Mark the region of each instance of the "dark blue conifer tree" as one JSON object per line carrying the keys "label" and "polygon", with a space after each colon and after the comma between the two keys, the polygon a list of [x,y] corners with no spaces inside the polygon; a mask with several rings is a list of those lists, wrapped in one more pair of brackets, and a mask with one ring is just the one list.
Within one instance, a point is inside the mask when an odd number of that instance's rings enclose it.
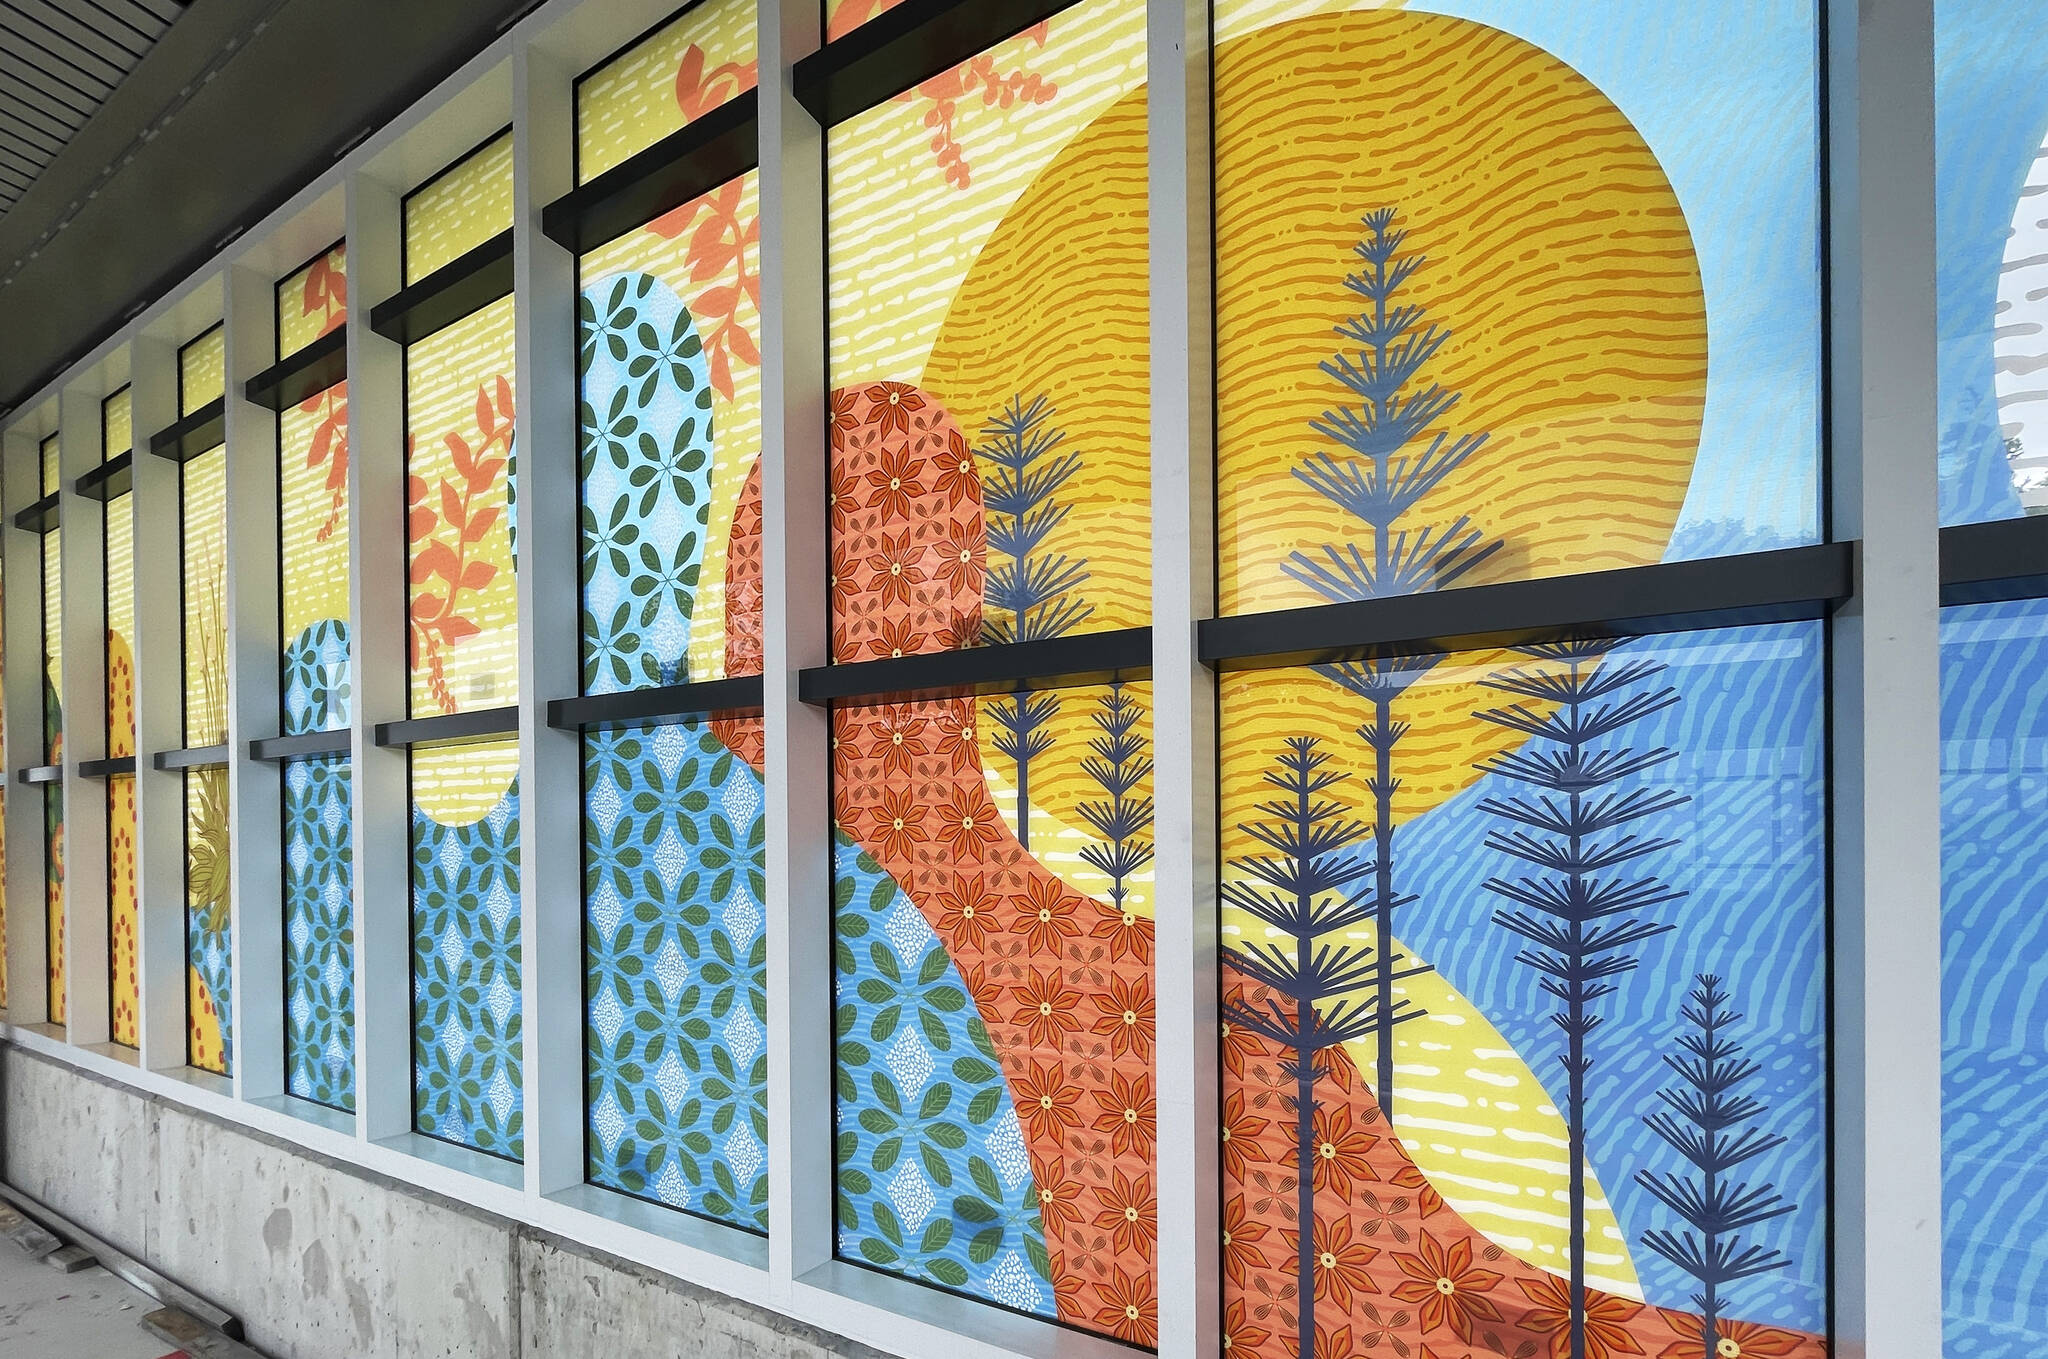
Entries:
{"label": "dark blue conifer tree", "polygon": [[[1285,938],[1281,941],[1245,936],[1222,950],[1226,963],[1273,994],[1263,1005],[1227,1001],[1222,1009],[1227,1022],[1259,1035],[1283,1050],[1282,1071],[1295,1085],[1287,1103],[1296,1120],[1297,1340],[1299,1359],[1315,1357],[1314,1239],[1315,1081],[1327,1071],[1322,1054],[1421,1015],[1405,998],[1384,1015],[1379,991],[1369,985],[1381,969],[1377,948],[1348,942],[1343,936],[1374,920],[1376,905],[1369,890],[1346,891],[1359,878],[1354,859],[1370,828],[1344,813],[1344,803],[1325,794],[1351,776],[1328,768],[1331,759],[1315,737],[1291,737],[1264,781],[1279,795],[1256,806],[1261,819],[1238,827],[1266,851],[1234,859],[1220,899]],[[1426,969],[1395,969],[1396,980]]]}
{"label": "dark blue conifer tree", "polygon": [[[1293,475],[1366,525],[1370,531],[1370,554],[1354,542],[1324,545],[1318,555],[1296,550],[1281,569],[1330,600],[1352,601],[1433,590],[1451,584],[1499,549],[1462,515],[1444,529],[1396,527],[1418,502],[1480,449],[1487,434],[1427,433],[1449,418],[1461,397],[1433,382],[1410,389],[1451,332],[1425,320],[1425,308],[1396,297],[1428,257],[1400,252],[1407,233],[1394,228],[1395,210],[1382,207],[1364,216],[1365,236],[1353,249],[1362,267],[1345,278],[1345,287],[1370,308],[1337,324],[1336,333],[1352,347],[1319,365],[1356,399],[1309,422],[1315,431],[1348,451],[1341,458],[1321,450],[1293,470]],[[1374,980],[1380,1015],[1393,1016],[1393,913],[1416,898],[1395,891],[1393,801],[1401,782],[1393,772],[1395,748],[1409,725],[1393,719],[1393,703],[1442,658],[1438,655],[1373,655],[1357,662],[1316,668],[1372,706],[1372,717],[1357,730],[1376,758],[1366,786],[1374,799],[1372,873],[1375,930],[1381,967]],[[1394,1046],[1390,1029],[1376,1035],[1376,1099],[1391,1128],[1394,1093]]]}
{"label": "dark blue conifer tree", "polygon": [[1521,700],[1474,716],[1530,738],[1521,748],[1496,755],[1477,768],[1536,791],[1486,796],[1479,807],[1513,826],[1488,832],[1486,847],[1529,865],[1534,873],[1489,878],[1484,886],[1512,904],[1496,911],[1493,921],[1526,942],[1515,958],[1540,974],[1539,987],[1563,1007],[1551,1017],[1564,1035],[1570,1202],[1570,1359],[1585,1359],[1585,1203],[1586,1077],[1593,1064],[1586,1042],[1603,1020],[1593,1009],[1638,962],[1632,949],[1672,928],[1651,914],[1686,895],[1655,877],[1616,871],[1679,842],[1623,829],[1689,801],[1681,792],[1634,781],[1676,756],[1670,748],[1643,750],[1603,743],[1607,737],[1681,701],[1675,688],[1637,689],[1666,668],[1646,658],[1610,658],[1616,639],[1590,639],[1517,647],[1525,662],[1491,674],[1483,684]]}
{"label": "dark blue conifer tree", "polygon": [[[1026,401],[1020,394],[982,428],[984,442],[976,451],[977,462],[986,469],[982,488],[989,553],[1008,559],[989,565],[982,641],[995,644],[1043,640],[1065,634],[1093,612],[1075,591],[1090,578],[1084,560],[1039,550],[1072,509],[1057,502],[1056,493],[1082,468],[1080,453],[1061,449],[1066,435],[1050,422],[1055,411],[1042,393]],[[1051,747],[1052,737],[1043,729],[1062,706],[1056,693],[1021,691],[990,704],[988,711],[997,728],[992,740],[1000,754],[1012,761],[1016,772],[1018,837],[1025,849],[1030,845],[1029,775],[1031,762]]]}
{"label": "dark blue conifer tree", "polygon": [[1108,797],[1080,802],[1077,811],[1103,842],[1082,847],[1079,857],[1111,879],[1111,909],[1124,912],[1128,878],[1154,857],[1155,849],[1148,833],[1154,821],[1154,799],[1137,791],[1154,767],[1147,740],[1138,730],[1144,711],[1121,682],[1112,682],[1091,716],[1101,733],[1089,741],[1091,753],[1080,761],[1084,770],[1104,791]]}
{"label": "dark blue conifer tree", "polygon": [[1728,1178],[1732,1170],[1784,1144],[1784,1136],[1762,1132],[1753,1122],[1767,1106],[1737,1089],[1761,1070],[1724,1031],[1743,1017],[1726,1009],[1730,997],[1718,976],[1700,973],[1680,1014],[1692,1028],[1676,1039],[1681,1053],[1663,1058],[1682,1083],[1658,1092],[1667,1107],[1643,1121],[1691,1164],[1698,1178],[1639,1170],[1635,1180],[1686,1223],[1690,1230],[1649,1230],[1641,1235],[1642,1244],[1700,1281],[1692,1300],[1702,1314],[1701,1359],[1716,1359],[1724,1285],[1787,1267],[1790,1257],[1740,1236],[1746,1229],[1796,1210],[1771,1184],[1753,1185]]}

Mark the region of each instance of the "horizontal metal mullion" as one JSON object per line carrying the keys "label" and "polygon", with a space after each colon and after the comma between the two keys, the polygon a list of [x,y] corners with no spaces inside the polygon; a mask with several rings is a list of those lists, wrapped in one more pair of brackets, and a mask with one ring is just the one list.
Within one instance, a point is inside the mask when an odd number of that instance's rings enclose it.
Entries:
{"label": "horizontal metal mullion", "polygon": [[60,782],[64,770],[61,764],[24,767],[17,770],[15,776],[17,782],[26,785],[48,784]]}
{"label": "horizontal metal mullion", "polygon": [[1143,627],[1025,642],[828,665],[799,672],[798,700],[814,706],[959,697],[1025,688],[1063,687],[1149,678],[1152,659],[1151,628]]}
{"label": "horizontal metal mullion", "polygon": [[545,206],[542,216],[543,234],[575,253],[582,254],[697,198],[755,168],[758,162],[757,91],[750,89]]}
{"label": "horizontal metal mullion", "polygon": [[105,503],[109,502],[132,490],[133,474],[133,456],[131,451],[121,453],[78,477],[74,484],[74,491],[82,497]]}
{"label": "horizontal metal mullion", "polygon": [[1216,669],[1233,670],[1330,663],[1376,655],[1446,651],[1525,644],[1572,635],[1638,635],[1822,617],[1853,592],[1853,543],[1837,543],[1731,556],[1204,620],[1199,627],[1199,658]]}
{"label": "horizontal metal mullion", "polygon": [[1948,527],[1939,532],[1941,600],[1944,605],[1994,602],[2048,595],[2048,515]]}
{"label": "horizontal metal mullion", "polygon": [[137,770],[137,760],[133,755],[80,762],[77,769],[82,778],[102,779],[135,774]]}
{"label": "horizontal metal mullion", "polygon": [[346,325],[342,325],[320,337],[249,380],[244,389],[246,400],[272,410],[282,412],[344,380],[347,375]]}
{"label": "horizontal metal mullion", "polygon": [[279,762],[295,759],[352,754],[352,731],[343,729],[254,739],[249,742],[249,758],[256,761]]}
{"label": "horizontal metal mullion", "polygon": [[472,741],[517,734],[519,727],[517,706],[510,706],[477,711],[412,719],[376,724],[373,740],[378,747],[387,748]]}
{"label": "horizontal metal mullion", "polygon": [[513,289],[513,231],[508,229],[372,307],[371,326],[376,333],[401,344],[411,344],[443,329],[510,294]]}
{"label": "horizontal metal mullion", "polygon": [[45,534],[58,527],[60,522],[58,493],[52,492],[17,512],[12,521],[15,527],[41,534]]}
{"label": "horizontal metal mullion", "polygon": [[645,722],[760,711],[764,698],[763,676],[756,674],[719,680],[554,700],[546,708],[549,728],[567,730],[631,722]]}
{"label": "horizontal metal mullion", "polygon": [[157,752],[152,758],[152,767],[159,771],[171,771],[226,767],[230,761],[229,746],[222,744]]}
{"label": "horizontal metal mullion", "polygon": [[148,448],[151,454],[182,464],[225,442],[225,398],[215,398],[151,437]]}
{"label": "horizontal metal mullion", "polygon": [[795,96],[822,126],[829,127],[885,102],[1080,2],[1076,0],[906,0],[794,64]]}

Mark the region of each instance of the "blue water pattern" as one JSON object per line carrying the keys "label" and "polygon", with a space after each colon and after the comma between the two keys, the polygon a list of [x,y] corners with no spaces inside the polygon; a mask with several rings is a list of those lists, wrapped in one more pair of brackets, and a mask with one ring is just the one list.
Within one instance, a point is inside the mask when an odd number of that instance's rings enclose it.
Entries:
{"label": "blue water pattern", "polygon": [[1945,1354],[1953,1359],[2031,1359],[2048,1352],[2048,1249],[2039,1226],[2048,1216],[2048,1163],[2038,1151],[2048,1140],[2048,849],[2048,600],[1947,609],[1943,620],[1942,693],[1944,1252]]}
{"label": "blue water pattern", "polygon": [[767,1231],[765,828],[762,785],[755,771],[718,741],[707,719],[606,728],[585,734],[584,815],[588,1176],[595,1183],[756,1231]]}
{"label": "blue water pattern", "polygon": [[283,771],[284,862],[283,867],[287,1089],[292,1095],[350,1112],[355,1104],[355,1044],[351,762],[347,756],[319,756],[288,762]]}

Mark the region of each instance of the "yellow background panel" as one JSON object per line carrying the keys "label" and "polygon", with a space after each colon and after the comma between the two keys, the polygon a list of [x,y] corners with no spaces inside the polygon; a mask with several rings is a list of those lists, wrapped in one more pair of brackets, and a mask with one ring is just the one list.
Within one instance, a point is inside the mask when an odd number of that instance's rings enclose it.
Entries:
{"label": "yellow background panel", "polygon": [[585,78],[578,84],[576,100],[578,183],[584,183],[755,85],[757,62],[757,21],[755,0],[702,0]]}
{"label": "yellow background panel", "polygon": [[110,460],[122,453],[132,451],[132,395],[130,387],[123,387],[103,402],[102,409],[103,437],[103,461]]}
{"label": "yellow background panel", "polygon": [[325,619],[348,619],[348,512],[345,482],[336,483],[336,475],[346,476],[346,382],[288,409],[280,415],[280,521],[282,641],[288,646],[312,623]]}
{"label": "yellow background panel", "polygon": [[188,462],[182,467],[184,696],[184,734],[187,747],[214,745],[226,740],[225,507],[226,452],[223,445]]}
{"label": "yellow background panel", "polygon": [[518,744],[515,738],[418,748],[411,750],[412,799],[421,812],[440,825],[455,827],[473,824],[487,816],[503,797],[518,772]]}
{"label": "yellow background panel", "polygon": [[[230,929],[229,828],[227,814],[227,779],[224,767],[189,769],[184,776],[186,824],[186,896],[189,928],[219,935],[225,948]],[[188,967],[188,1063],[201,1069],[228,1074],[228,1060],[213,996],[195,968]]]}
{"label": "yellow background panel", "polygon": [[133,549],[133,500],[126,493],[106,504],[104,548],[106,605],[106,635],[107,751],[109,758],[135,755],[133,644],[135,636],[135,569]]}
{"label": "yellow background panel", "polygon": [[404,207],[404,271],[406,284],[412,283],[511,228],[514,216],[512,138],[509,130],[407,198]]}
{"label": "yellow background panel", "polygon": [[223,397],[225,391],[224,334],[221,326],[217,325],[180,349],[179,356],[180,415],[190,414],[214,399]]}
{"label": "yellow background panel", "polygon": [[[61,757],[63,670],[62,626],[63,582],[61,563],[62,529],[53,529],[42,536],[40,544],[42,559],[42,617],[45,687],[41,706],[44,716],[44,751],[46,763],[56,763]],[[55,722],[55,737],[49,735],[53,718]]]}
{"label": "yellow background panel", "polygon": [[347,296],[345,247],[337,245],[282,282],[277,288],[277,352],[280,359],[288,357],[345,322]]}

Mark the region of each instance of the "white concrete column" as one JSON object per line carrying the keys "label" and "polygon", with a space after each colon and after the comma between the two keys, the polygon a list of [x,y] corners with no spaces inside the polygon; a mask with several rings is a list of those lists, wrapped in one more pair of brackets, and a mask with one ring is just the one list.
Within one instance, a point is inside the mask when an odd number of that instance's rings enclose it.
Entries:
{"label": "white concrete column", "polygon": [[1855,596],[1838,615],[1833,634],[1835,1145],[1833,1149],[1837,1347],[1842,1359],[1921,1359],[1941,1353],[1941,1084],[1939,676],[1934,124],[1931,0],[1831,0],[1828,61],[1830,128],[1833,533],[1860,542]]}
{"label": "white concrete column", "polygon": [[43,763],[41,541],[34,532],[13,527],[12,516],[39,497],[39,438],[25,422],[6,434],[0,450],[0,538],[0,590],[4,590],[7,627],[4,639],[5,775],[5,886],[7,931],[8,1015],[13,1024],[46,1023],[50,1012],[47,982],[47,931],[44,885],[43,799],[40,788],[16,781],[18,770]]}
{"label": "white concrete column", "polygon": [[828,660],[826,505],[827,470],[824,284],[823,133],[794,97],[791,64],[819,46],[821,14],[816,0],[762,0],[760,26],[760,121],[763,581],[768,1044],[769,1066],[770,1267],[782,1286],[833,1259],[834,1221],[830,754],[828,715],[797,701],[797,672]]}
{"label": "white concrete column", "polygon": [[579,693],[579,660],[576,261],[540,231],[542,208],[573,187],[573,73],[554,55],[523,41],[514,47],[512,66],[515,179],[515,303],[520,515],[519,610],[522,967],[524,1024],[526,1185],[536,1196],[569,1189],[585,1180],[584,1130],[581,749],[579,735],[546,726],[547,702]]}
{"label": "white concrete column", "polygon": [[370,307],[399,289],[401,273],[400,194],[394,186],[359,173],[349,182],[346,236],[349,271],[347,341],[350,394],[349,523],[354,833],[353,850],[356,958],[357,1136],[372,1142],[407,1135],[412,1128],[410,870],[408,765],[405,751],[374,746],[375,725],[407,717],[407,656],[403,350],[370,329]]}
{"label": "white concrete column", "polygon": [[228,683],[228,800],[230,835],[233,1052],[232,1073],[238,1098],[277,1098],[285,1091],[281,767],[247,758],[248,741],[279,733],[281,642],[279,579],[278,415],[244,399],[245,383],[275,362],[277,313],[274,280],[266,273],[237,265],[225,278],[226,596]]}
{"label": "white concrete column", "polygon": [[59,398],[61,435],[59,478],[61,537],[64,749],[65,866],[66,1037],[79,1046],[101,1044],[111,1039],[106,788],[104,780],[80,778],[78,763],[105,755],[104,519],[101,505],[72,491],[77,477],[99,465],[103,448],[102,391],[96,382],[67,385]]}

